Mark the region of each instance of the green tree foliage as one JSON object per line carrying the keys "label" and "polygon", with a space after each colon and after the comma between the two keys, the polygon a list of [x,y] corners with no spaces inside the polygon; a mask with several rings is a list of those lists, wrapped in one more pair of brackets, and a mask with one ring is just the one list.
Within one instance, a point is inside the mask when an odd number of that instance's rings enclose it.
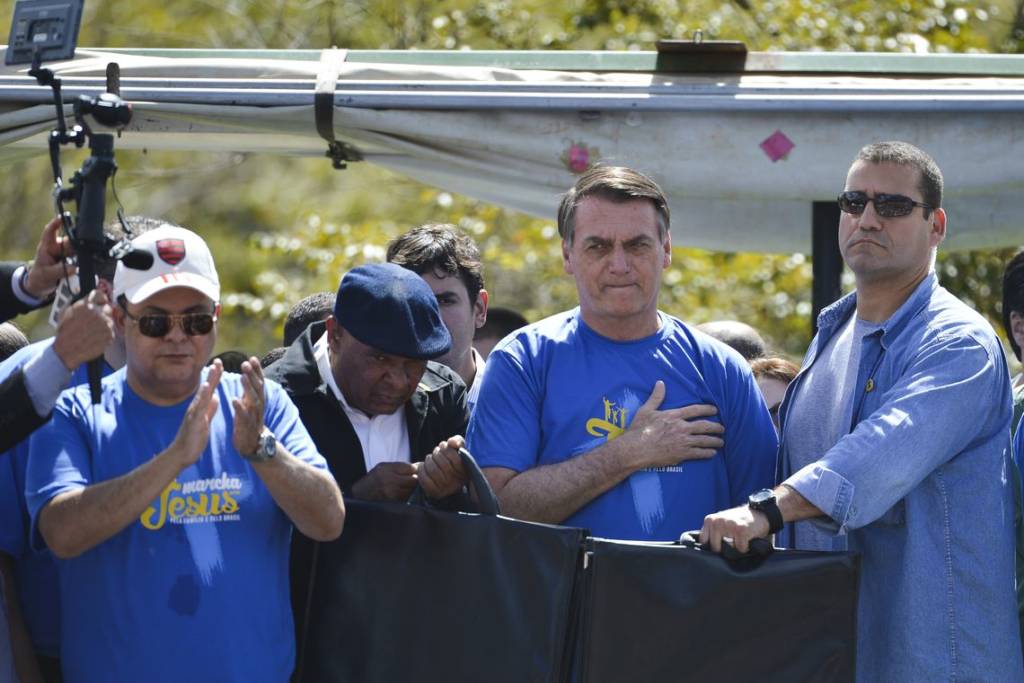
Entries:
{"label": "green tree foliage", "polygon": [[[137,3],[124,0],[88,1],[80,44],[110,47],[319,48],[335,45],[355,49],[651,49],[660,38],[690,38],[698,28],[706,39],[743,40],[751,50],[1017,51],[1024,35],[1023,0],[994,0],[988,4],[963,0],[841,1],[795,0],[570,0],[561,4],[531,0],[224,0],[220,2]],[[215,248],[225,288],[220,349],[241,348],[258,354],[278,344],[283,317],[294,302],[312,291],[336,289],[340,274],[358,262],[381,259],[387,240],[423,222],[452,222],[468,232],[480,243],[493,304],[518,308],[534,319],[575,304],[574,285],[562,271],[560,247],[552,220],[536,219],[427,187],[371,166],[357,163],[339,174],[325,160],[236,155],[164,153],[121,153],[118,192],[129,212],[164,216],[202,232]],[[717,318],[742,318],[765,331],[781,351],[799,356],[810,336],[810,259],[802,255],[724,254],[677,248],[663,288],[661,307],[694,323]],[[27,256],[48,212],[48,168],[43,158],[10,166],[0,196],[8,210],[0,231],[8,256]],[[1013,250],[941,255],[939,266],[944,283],[996,321],[1001,267]],[[12,0],[1,0],[0,17],[10,17]],[[65,167],[74,168],[82,157],[69,154]]]}

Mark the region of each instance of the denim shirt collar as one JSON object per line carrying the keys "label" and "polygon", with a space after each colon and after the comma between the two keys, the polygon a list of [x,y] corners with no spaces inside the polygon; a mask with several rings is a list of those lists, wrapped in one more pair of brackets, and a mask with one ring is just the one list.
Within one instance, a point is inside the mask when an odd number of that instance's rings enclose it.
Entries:
{"label": "denim shirt collar", "polygon": [[[880,342],[883,348],[888,348],[890,340],[897,338],[910,321],[928,304],[934,291],[938,286],[937,274],[932,269],[919,284],[903,304],[881,325]],[[856,290],[822,310],[817,319],[818,333],[814,351],[816,356],[856,308]]]}
{"label": "denim shirt collar", "polygon": [[[815,362],[820,354],[827,346],[830,340],[855,311],[856,305],[856,290],[820,311],[817,321],[818,330],[807,350],[799,373],[787,391],[780,407],[780,421],[783,429],[780,439],[780,452],[783,452],[785,443],[785,430],[791,399],[807,371]],[[937,274],[932,270],[918,285],[908,298],[881,326],[880,330],[869,336],[877,338],[881,351],[888,351],[891,345],[906,327],[928,304],[934,291],[938,286]],[[790,474],[783,469],[783,459],[779,458],[777,476],[781,479]]]}

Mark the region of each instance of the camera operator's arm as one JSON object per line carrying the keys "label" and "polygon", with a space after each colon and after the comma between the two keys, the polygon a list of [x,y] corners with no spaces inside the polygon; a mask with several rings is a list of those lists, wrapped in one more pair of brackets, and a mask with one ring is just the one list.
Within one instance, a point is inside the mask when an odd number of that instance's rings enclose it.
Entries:
{"label": "camera operator's arm", "polygon": [[23,366],[4,379],[0,387],[0,452],[6,451],[27,437],[47,420],[59,395],[68,386],[73,370],[86,361],[100,356],[113,338],[113,324],[111,310],[105,295],[99,290],[94,290],[89,297],[70,306],[63,312],[53,344],[45,347],[41,352],[26,361]]}
{"label": "camera operator's arm", "polygon": [[0,263],[0,323],[20,314],[31,311],[45,303],[56,289],[61,278],[75,271],[73,266],[64,266],[63,257],[71,253],[70,245],[67,239],[59,236],[61,222],[59,218],[54,218],[45,227],[38,243],[34,260],[31,264],[7,263]]}
{"label": "camera operator's arm", "polygon": [[70,266],[65,266],[62,259],[72,253],[70,242],[67,238],[59,235],[62,220],[56,216],[46,225],[38,243],[34,259],[20,284],[25,294],[37,300],[47,299],[54,293],[61,279],[75,270]]}
{"label": "camera operator's arm", "polygon": [[20,280],[25,271],[25,266],[18,262],[1,262],[0,267],[0,322],[5,322],[21,314],[29,312],[40,306],[43,303],[30,298],[26,299],[18,295]]}
{"label": "camera operator's arm", "polygon": [[24,370],[29,394],[37,413],[45,417],[51,412],[58,396],[68,385],[72,372],[83,363],[102,356],[106,348],[114,338],[114,325],[111,306],[107,297],[101,290],[95,289],[86,298],[77,301],[62,312],[53,345],[42,354],[26,363]]}
{"label": "camera operator's arm", "polygon": [[77,301],[62,312],[54,343],[41,354],[25,363],[24,372],[27,390],[37,414],[46,417],[51,412],[58,396],[68,385],[72,372],[85,362],[102,356],[107,346],[114,338],[114,326],[111,307],[105,294],[99,290],[93,290],[86,299]]}
{"label": "camera operator's arm", "polygon": [[27,390],[23,369],[18,369],[0,383],[0,452],[8,451],[30,435],[47,421],[47,417],[36,414]]}

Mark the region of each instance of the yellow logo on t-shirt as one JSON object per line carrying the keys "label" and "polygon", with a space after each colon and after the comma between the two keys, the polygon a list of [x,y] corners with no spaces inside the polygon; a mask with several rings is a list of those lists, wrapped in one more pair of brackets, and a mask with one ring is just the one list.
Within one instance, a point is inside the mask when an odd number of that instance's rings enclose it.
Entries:
{"label": "yellow logo on t-shirt", "polygon": [[627,420],[630,409],[603,397],[604,413],[604,418],[591,418],[586,425],[587,432],[594,436],[606,436],[608,441],[613,440],[624,432],[627,426]]}
{"label": "yellow logo on t-shirt", "polygon": [[140,517],[140,522],[145,528],[156,531],[162,528],[168,521],[173,524],[208,523],[240,520],[238,498],[243,486],[240,478],[223,473],[219,477],[191,480],[182,484],[176,479],[169,483],[162,492],[156,505],[146,509]]}

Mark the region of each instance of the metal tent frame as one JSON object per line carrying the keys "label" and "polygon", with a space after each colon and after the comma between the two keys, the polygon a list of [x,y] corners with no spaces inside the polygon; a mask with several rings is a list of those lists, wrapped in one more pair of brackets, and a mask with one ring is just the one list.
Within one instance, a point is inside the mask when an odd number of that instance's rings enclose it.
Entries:
{"label": "metal tent frame", "polygon": [[[558,195],[586,165],[600,160],[631,165],[653,173],[672,200],[675,243],[725,251],[811,252],[814,260],[814,311],[838,296],[841,267],[834,229],[838,214],[833,201],[849,161],[861,144],[878,139],[904,138],[932,152],[946,173],[952,229],[948,247],[964,249],[1009,246],[1024,242],[1024,232],[1015,223],[1016,198],[1024,188],[1024,135],[1018,134],[1024,105],[1024,57],[1005,55],[923,55],[851,53],[724,53],[692,46],[681,51],[642,52],[346,51],[293,51],[118,49],[80,49],[77,59],[51,66],[63,80],[66,98],[105,90],[104,68],[111,60],[121,64],[121,95],[136,103],[137,117],[118,145],[122,148],[215,149],[317,155],[327,146],[317,131],[314,103],[318,87],[333,105],[329,126],[352,155],[441,187],[545,217],[553,217]],[[23,157],[29,150],[45,151],[42,138],[53,125],[49,93],[20,69],[0,68],[0,160]],[[337,76],[323,78],[331,54]]]}

